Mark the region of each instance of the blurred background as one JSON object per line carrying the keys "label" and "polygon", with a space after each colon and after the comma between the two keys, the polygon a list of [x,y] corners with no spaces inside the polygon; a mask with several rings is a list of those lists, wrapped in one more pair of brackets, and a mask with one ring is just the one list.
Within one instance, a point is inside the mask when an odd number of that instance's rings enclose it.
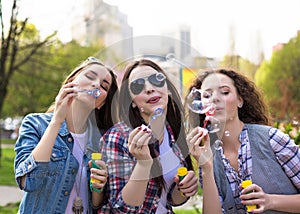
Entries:
{"label": "blurred background", "polygon": [[75,67],[89,56],[95,56],[112,67],[118,75],[118,81],[122,78],[124,67],[128,61],[138,57],[147,57],[157,62],[168,71],[183,98],[190,83],[203,69],[223,66],[235,69],[249,77],[261,90],[269,106],[275,125],[291,136],[299,145],[300,86],[300,0],[279,0],[271,1],[247,0],[243,1],[233,0],[224,1],[220,0],[205,1],[201,0],[172,1],[144,0],[0,0],[1,41],[0,76],[0,164],[4,163],[3,155],[7,145],[13,145],[18,135],[18,128],[23,117],[30,112],[44,112],[53,101],[65,76]]}

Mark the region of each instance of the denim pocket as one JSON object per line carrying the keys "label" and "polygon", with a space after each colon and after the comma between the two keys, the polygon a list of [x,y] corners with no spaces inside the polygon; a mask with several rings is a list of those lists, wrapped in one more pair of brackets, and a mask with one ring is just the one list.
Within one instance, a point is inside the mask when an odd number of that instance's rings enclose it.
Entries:
{"label": "denim pocket", "polygon": [[68,154],[67,151],[61,148],[55,148],[55,146],[52,150],[51,158],[50,156],[51,161],[58,161],[62,160],[67,159]]}

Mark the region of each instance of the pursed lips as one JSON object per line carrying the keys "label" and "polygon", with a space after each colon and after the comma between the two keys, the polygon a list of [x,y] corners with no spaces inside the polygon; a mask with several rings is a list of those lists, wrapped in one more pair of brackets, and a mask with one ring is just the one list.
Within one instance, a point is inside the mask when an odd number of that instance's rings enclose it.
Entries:
{"label": "pursed lips", "polygon": [[155,97],[151,97],[147,102],[147,103],[154,104],[158,102],[159,102],[160,98],[159,96],[153,96]]}

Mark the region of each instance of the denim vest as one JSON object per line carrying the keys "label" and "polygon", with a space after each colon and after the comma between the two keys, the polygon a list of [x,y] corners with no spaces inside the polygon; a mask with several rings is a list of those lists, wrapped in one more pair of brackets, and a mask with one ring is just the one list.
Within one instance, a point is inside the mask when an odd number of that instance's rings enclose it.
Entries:
{"label": "denim vest", "polygon": [[[261,187],[266,193],[271,194],[295,194],[299,193],[297,189],[290,180],[287,176],[282,168],[278,162],[273,151],[269,141],[269,131],[271,127],[267,126],[260,125],[254,124],[244,124],[248,130],[249,139],[250,143],[253,167],[252,174],[252,178],[253,182]],[[223,207],[226,214],[248,213],[246,211],[238,212],[236,207],[234,201],[231,188],[227,178],[225,172],[220,153],[216,152],[214,159],[214,174],[217,186],[219,193],[223,199]],[[263,213],[275,214],[284,213],[288,213],[270,210]]]}
{"label": "denim vest", "polygon": [[[16,180],[20,188],[21,188],[20,178],[26,174],[24,189],[25,192],[19,208],[19,213],[54,213],[61,214],[65,212],[70,194],[74,184],[79,165],[78,162],[72,153],[74,140],[68,130],[65,121],[61,126],[52,150],[52,153],[49,162],[39,162],[35,161],[32,155],[32,150],[36,147],[53,117],[53,113],[44,113],[40,114],[28,114],[23,120],[20,129],[20,134],[15,146],[16,155],[14,163]],[[88,165],[92,152],[99,151],[100,149],[99,141],[100,137],[100,133],[96,126],[89,120],[88,126],[89,132],[89,138],[84,157],[84,165]],[[92,213],[91,203],[89,203],[89,213]],[[90,177],[90,171],[88,166],[88,171],[87,173]],[[89,194],[89,201],[91,201],[91,194]],[[81,185],[89,185],[88,183]]]}

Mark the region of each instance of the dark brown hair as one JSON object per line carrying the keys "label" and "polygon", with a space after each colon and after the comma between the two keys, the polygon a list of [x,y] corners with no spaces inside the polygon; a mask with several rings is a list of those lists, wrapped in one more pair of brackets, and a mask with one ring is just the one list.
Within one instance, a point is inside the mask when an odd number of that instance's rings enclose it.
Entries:
{"label": "dark brown hair", "polygon": [[[113,70],[106,66],[100,61],[93,57],[89,57],[89,58],[81,63],[68,75],[64,81],[63,80],[62,86],[73,81],[76,77],[79,74],[86,68],[94,64],[96,64],[105,67],[109,72],[112,78],[112,81],[109,90],[108,90],[105,104],[99,109],[95,108],[95,116],[97,125],[102,134],[114,125],[114,121],[116,121],[117,114],[116,116],[115,111],[116,105],[115,103],[117,99],[114,98],[114,96],[118,96],[118,88],[115,74],[114,74]],[[54,111],[55,103],[52,103],[52,104],[48,109],[46,112],[52,112]]]}
{"label": "dark brown hair", "polygon": [[[183,108],[180,97],[175,87],[168,78],[166,74],[162,68],[152,61],[147,59],[141,59],[133,62],[126,67],[124,76],[122,81],[122,85],[120,89],[119,110],[119,115],[120,119],[124,121],[129,127],[135,128],[145,123],[138,109],[132,107],[132,99],[130,95],[129,88],[129,84],[128,80],[131,73],[134,69],[140,66],[148,66],[165,75],[166,79],[167,86],[170,93],[168,96],[167,112],[166,119],[171,127],[177,144],[181,150],[187,164],[188,170],[193,170],[192,164],[186,140],[186,137],[184,125],[184,113]],[[154,150],[155,149],[153,144],[148,144],[151,155],[154,160],[153,169],[157,169],[159,165]],[[164,180],[161,172],[160,174],[161,176],[154,178],[155,182],[160,190],[164,187]],[[161,166],[159,169],[162,171]]]}
{"label": "dark brown hair", "polygon": [[[221,68],[216,70],[209,70],[201,72],[199,76],[193,83],[189,89],[190,92],[193,87],[200,89],[205,78],[212,74],[223,74],[229,77],[233,82],[238,94],[243,100],[243,106],[238,109],[238,115],[240,120],[245,123],[257,124],[270,125],[270,119],[269,112],[261,94],[259,90],[256,86],[255,83],[250,80],[245,76],[240,73],[230,69]],[[190,111],[189,114],[189,125],[192,126],[202,125],[205,116],[203,115],[196,114]]]}

